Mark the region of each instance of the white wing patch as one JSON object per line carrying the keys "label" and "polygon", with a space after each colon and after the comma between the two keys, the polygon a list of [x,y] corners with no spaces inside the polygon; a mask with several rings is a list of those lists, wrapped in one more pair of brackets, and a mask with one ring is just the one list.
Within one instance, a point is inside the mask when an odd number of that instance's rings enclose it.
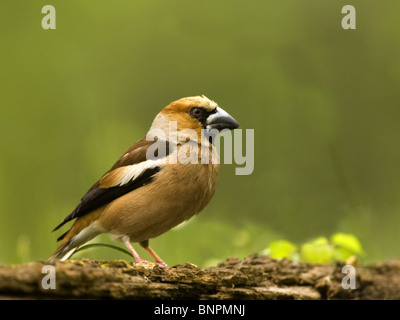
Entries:
{"label": "white wing patch", "polygon": [[124,173],[121,179],[117,182],[116,186],[122,186],[138,178],[145,170],[154,168],[161,165],[165,164],[165,160],[163,157],[162,159],[152,160],[147,160],[138,164],[131,165],[126,167],[124,171]]}

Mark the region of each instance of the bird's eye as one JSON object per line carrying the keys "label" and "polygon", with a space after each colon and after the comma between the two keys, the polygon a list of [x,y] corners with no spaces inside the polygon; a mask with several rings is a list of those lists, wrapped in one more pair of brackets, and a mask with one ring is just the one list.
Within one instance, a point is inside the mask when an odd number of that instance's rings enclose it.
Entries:
{"label": "bird's eye", "polygon": [[195,107],[190,110],[190,114],[194,117],[197,118],[202,114],[202,110],[200,108],[196,107]]}

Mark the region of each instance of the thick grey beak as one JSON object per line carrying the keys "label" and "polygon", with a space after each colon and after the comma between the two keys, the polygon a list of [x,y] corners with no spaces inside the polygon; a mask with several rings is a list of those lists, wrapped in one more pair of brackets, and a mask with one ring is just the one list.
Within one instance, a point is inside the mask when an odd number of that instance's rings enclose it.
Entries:
{"label": "thick grey beak", "polygon": [[210,130],[211,129],[216,129],[220,131],[224,129],[228,129],[230,130],[235,129],[239,127],[239,123],[236,120],[220,107],[216,107],[216,113],[211,114],[207,119],[206,124],[206,128]]}

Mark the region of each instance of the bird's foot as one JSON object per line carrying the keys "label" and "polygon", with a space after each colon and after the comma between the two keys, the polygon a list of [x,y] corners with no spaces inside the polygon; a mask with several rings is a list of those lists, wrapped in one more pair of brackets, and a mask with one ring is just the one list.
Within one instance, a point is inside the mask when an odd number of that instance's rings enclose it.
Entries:
{"label": "bird's foot", "polygon": [[136,261],[137,266],[138,265],[141,265],[147,268],[152,267],[158,266],[162,268],[165,268],[169,266],[163,261],[159,261],[153,262],[146,260],[142,259],[144,260]]}
{"label": "bird's foot", "polygon": [[140,261],[136,260],[136,265],[138,266],[142,266],[146,268],[154,268],[157,264],[153,262],[147,260],[141,259]]}
{"label": "bird's foot", "polygon": [[162,261],[156,261],[156,263],[159,267],[164,268],[168,267],[168,266],[165,262],[161,260]]}

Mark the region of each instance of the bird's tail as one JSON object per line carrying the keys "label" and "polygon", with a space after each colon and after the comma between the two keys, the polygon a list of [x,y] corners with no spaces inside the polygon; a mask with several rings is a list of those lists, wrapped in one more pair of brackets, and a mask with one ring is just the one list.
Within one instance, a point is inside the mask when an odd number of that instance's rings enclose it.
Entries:
{"label": "bird's tail", "polygon": [[57,252],[54,253],[47,261],[49,264],[53,263],[57,261],[64,261],[68,259],[75,251],[78,247],[76,247],[66,252],[65,250],[61,250]]}
{"label": "bird's tail", "polygon": [[73,245],[75,241],[72,240],[74,239],[71,239],[67,241],[62,241],[62,242],[55,252],[47,261],[49,263],[53,263],[58,260],[63,261],[67,260],[75,251],[78,247]]}
{"label": "bird's tail", "polygon": [[71,229],[57,239],[62,241],[59,246],[54,253],[48,260],[49,263],[52,263],[58,260],[64,261],[70,257],[78,247],[89,241],[101,233],[105,231],[97,222],[91,223],[87,216],[83,216],[85,217],[80,218],[72,225]]}

